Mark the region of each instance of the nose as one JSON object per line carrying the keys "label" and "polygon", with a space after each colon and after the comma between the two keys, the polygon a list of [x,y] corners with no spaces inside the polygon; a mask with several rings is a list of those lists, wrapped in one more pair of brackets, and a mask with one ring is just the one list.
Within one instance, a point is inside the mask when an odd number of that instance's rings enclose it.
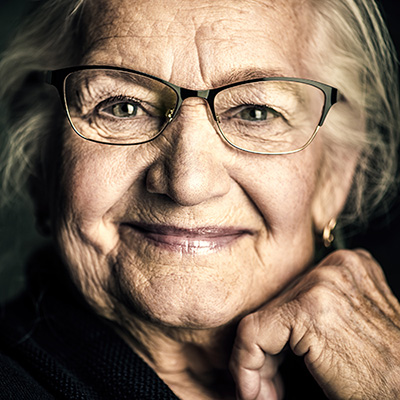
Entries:
{"label": "nose", "polygon": [[146,179],[147,190],[151,193],[166,195],[176,203],[183,206],[194,206],[215,198],[221,197],[228,193],[230,188],[230,178],[224,163],[225,155],[229,151],[212,124],[206,102],[198,98],[189,98],[184,101],[178,114],[173,121],[165,130],[162,135],[152,143],[160,148],[159,155],[154,163],[149,168]]}

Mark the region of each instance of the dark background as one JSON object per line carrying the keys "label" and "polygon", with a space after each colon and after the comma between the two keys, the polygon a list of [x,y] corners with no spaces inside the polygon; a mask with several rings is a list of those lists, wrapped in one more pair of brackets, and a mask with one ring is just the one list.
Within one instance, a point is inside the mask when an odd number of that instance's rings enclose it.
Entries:
{"label": "dark background", "polygon": [[[353,248],[362,247],[370,251],[383,267],[388,281],[394,293],[400,300],[400,194],[398,194],[394,200],[390,203],[390,208],[389,215],[384,215],[371,220],[367,228],[361,231],[348,242],[349,246]],[[386,21],[398,54],[400,54],[400,0],[379,0],[381,7],[383,16]]]}
{"label": "dark background", "polygon": [[[38,247],[43,240],[36,232],[34,225],[35,223],[32,214],[32,208],[29,200],[25,199],[21,202],[13,202],[10,207],[4,210],[0,209],[0,302],[12,296],[22,288],[24,283],[24,267],[27,257],[34,249]],[[0,0],[0,52],[4,50],[6,44],[12,37],[22,13],[36,0]],[[3,134],[0,130],[0,145],[1,147]],[[2,109],[0,104],[0,118]],[[4,194],[0,192],[0,197]]]}
{"label": "dark background", "polygon": [[[12,296],[24,285],[23,268],[27,257],[32,251],[44,241],[35,231],[30,201],[26,199],[21,203],[15,204],[10,208],[0,213],[0,302]],[[399,259],[400,245],[400,200],[396,200],[391,206],[389,216],[378,217],[372,220],[368,228],[361,230],[349,243],[351,247],[363,247],[369,250],[382,265],[392,288],[396,295],[400,298],[400,263]],[[33,3],[41,0],[0,0],[0,52],[4,49],[5,45],[11,38],[21,16],[26,9]],[[381,0],[383,13],[397,49],[400,49],[400,0]]]}

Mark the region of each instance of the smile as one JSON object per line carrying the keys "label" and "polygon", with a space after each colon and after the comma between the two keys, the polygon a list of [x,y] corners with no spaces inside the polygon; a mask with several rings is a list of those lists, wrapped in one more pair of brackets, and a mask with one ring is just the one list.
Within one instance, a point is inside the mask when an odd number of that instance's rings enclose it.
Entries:
{"label": "smile", "polygon": [[245,236],[254,234],[251,230],[247,229],[231,228],[206,227],[192,228],[182,228],[174,226],[155,224],[131,223],[122,225],[129,227],[146,240],[157,246],[162,247],[170,251],[176,251],[184,253],[205,253],[219,250],[227,247],[237,240]]}

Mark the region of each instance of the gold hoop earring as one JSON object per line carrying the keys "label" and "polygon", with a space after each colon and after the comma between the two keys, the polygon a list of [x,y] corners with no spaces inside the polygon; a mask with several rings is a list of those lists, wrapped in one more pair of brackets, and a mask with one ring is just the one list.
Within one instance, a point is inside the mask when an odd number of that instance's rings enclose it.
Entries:
{"label": "gold hoop earring", "polygon": [[335,229],[336,225],[337,222],[335,218],[332,218],[324,228],[322,235],[323,242],[325,247],[328,248],[330,247],[335,238],[334,239],[333,230]]}

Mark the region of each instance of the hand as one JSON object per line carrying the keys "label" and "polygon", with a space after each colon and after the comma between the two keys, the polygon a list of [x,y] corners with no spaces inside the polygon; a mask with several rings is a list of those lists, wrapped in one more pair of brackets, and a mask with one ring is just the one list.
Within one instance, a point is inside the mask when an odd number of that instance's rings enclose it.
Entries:
{"label": "hand", "polygon": [[381,268],[365,250],[340,250],[329,255],[318,266],[299,278],[296,282],[274,299],[257,311],[243,318],[239,325],[230,364],[231,371],[237,386],[238,398],[248,400],[279,399],[279,387],[276,383],[276,370],[268,369],[272,358],[281,352],[288,342],[295,355],[302,356],[309,370],[329,398],[334,399],[400,399],[400,306],[387,284]]}

